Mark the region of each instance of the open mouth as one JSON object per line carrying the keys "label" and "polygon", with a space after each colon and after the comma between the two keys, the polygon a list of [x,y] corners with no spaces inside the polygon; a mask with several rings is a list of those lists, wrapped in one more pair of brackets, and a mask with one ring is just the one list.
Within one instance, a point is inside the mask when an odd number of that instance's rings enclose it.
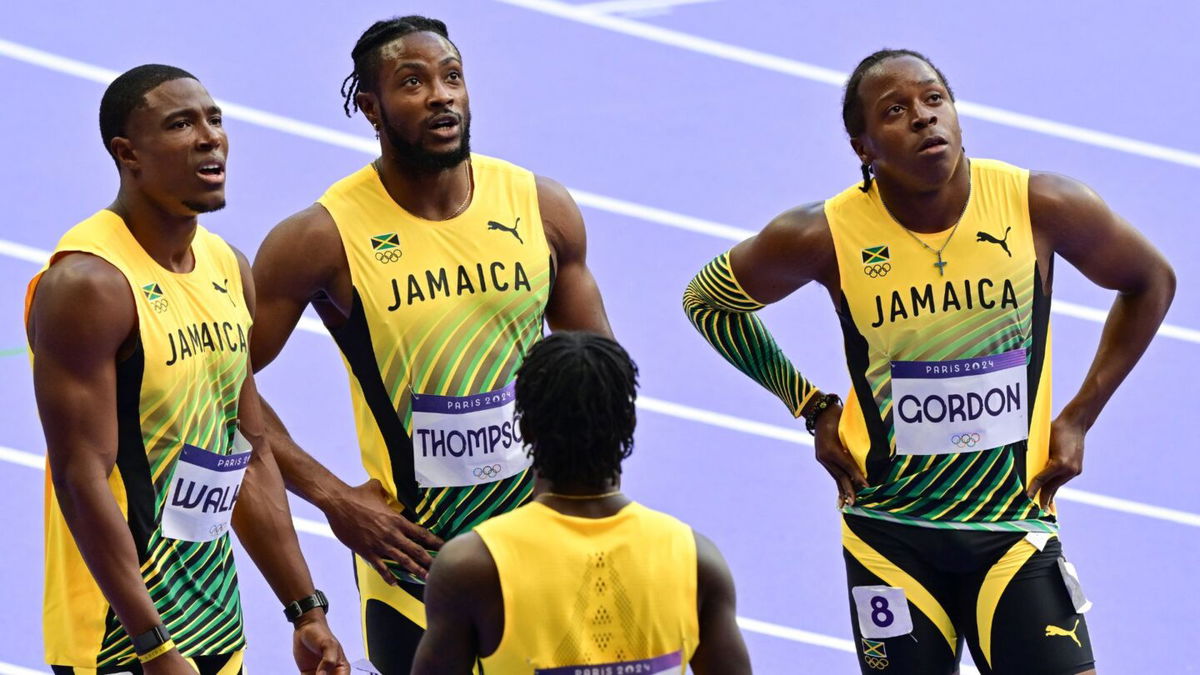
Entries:
{"label": "open mouth", "polygon": [[460,119],[457,115],[449,114],[442,114],[434,118],[429,125],[430,130],[434,132],[439,136],[450,137],[457,135]]}
{"label": "open mouth", "polygon": [[201,163],[197,170],[198,175],[207,182],[214,183],[224,182],[225,170],[223,163],[215,161]]}

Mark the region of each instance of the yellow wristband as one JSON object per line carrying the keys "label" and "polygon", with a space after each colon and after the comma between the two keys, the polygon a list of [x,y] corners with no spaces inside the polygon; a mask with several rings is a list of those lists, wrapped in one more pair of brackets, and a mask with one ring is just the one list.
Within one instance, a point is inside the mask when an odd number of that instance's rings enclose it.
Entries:
{"label": "yellow wristband", "polygon": [[172,640],[168,640],[154,649],[144,654],[138,655],[138,659],[140,663],[146,663],[166,653],[175,648],[175,644]]}

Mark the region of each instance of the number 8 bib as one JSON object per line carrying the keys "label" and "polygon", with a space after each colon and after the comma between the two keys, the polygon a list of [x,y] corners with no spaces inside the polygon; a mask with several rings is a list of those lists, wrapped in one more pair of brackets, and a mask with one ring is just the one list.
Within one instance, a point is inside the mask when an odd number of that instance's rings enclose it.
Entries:
{"label": "number 8 bib", "polygon": [[878,639],[895,637],[910,634],[913,629],[912,618],[903,588],[883,586],[858,586],[852,588],[852,595],[855,603],[857,618],[861,636],[870,639]]}

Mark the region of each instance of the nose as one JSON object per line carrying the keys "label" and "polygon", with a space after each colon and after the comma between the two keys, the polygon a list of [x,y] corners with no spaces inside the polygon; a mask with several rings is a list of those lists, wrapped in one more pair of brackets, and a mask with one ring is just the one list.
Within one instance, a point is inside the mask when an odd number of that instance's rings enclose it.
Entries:
{"label": "nose", "polygon": [[448,85],[438,77],[433,83],[428,101],[429,106],[436,109],[447,108],[453,105],[455,98],[454,93]]}
{"label": "nose", "polygon": [[913,119],[913,126],[914,130],[921,130],[927,127],[936,125],[938,121],[936,114],[929,108],[919,105],[914,108],[915,115]]}
{"label": "nose", "polygon": [[209,151],[224,145],[225,135],[224,129],[206,120],[197,125],[197,148],[204,151]]}

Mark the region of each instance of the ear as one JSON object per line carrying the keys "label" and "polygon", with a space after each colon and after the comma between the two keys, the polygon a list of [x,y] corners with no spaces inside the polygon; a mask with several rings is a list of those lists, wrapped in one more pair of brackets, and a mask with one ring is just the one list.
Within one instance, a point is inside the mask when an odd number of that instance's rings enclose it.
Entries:
{"label": "ear", "polygon": [[380,130],[381,122],[379,112],[378,100],[373,93],[360,91],[355,96],[355,103],[359,109],[376,131]]}
{"label": "ear", "polygon": [[867,147],[865,142],[859,137],[851,137],[850,142],[852,148],[862,164],[869,165],[873,162],[873,158]]}
{"label": "ear", "polygon": [[133,173],[135,173],[140,170],[140,162],[133,147],[131,142],[128,138],[117,136],[112,139],[110,143],[110,152],[115,159],[119,168],[126,169]]}

